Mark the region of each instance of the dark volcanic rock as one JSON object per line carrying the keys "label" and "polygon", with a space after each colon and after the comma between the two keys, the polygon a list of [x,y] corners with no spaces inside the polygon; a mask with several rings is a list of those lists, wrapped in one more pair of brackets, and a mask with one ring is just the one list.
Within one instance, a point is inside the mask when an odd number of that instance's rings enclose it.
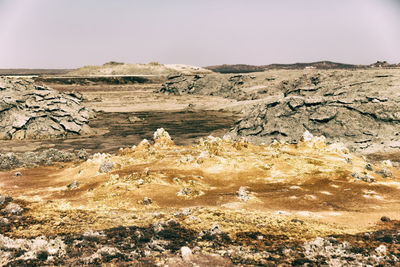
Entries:
{"label": "dark volcanic rock", "polygon": [[90,113],[82,104],[82,95],[75,93],[59,93],[53,89],[36,85],[33,80],[1,77],[0,82],[0,139],[48,139],[73,135],[91,134],[91,130],[88,124]]}

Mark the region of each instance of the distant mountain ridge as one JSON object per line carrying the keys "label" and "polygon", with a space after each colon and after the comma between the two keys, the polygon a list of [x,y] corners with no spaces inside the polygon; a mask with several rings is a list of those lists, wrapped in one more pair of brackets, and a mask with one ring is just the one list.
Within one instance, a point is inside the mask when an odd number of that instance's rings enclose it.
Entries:
{"label": "distant mountain ridge", "polygon": [[85,66],[75,69],[32,69],[20,68],[0,69],[0,76],[15,75],[29,76],[30,75],[54,75],[69,76],[112,75],[164,75],[187,74],[206,74],[211,72],[222,73],[240,73],[261,72],[272,69],[347,69],[387,68],[400,68],[400,64],[391,64],[386,61],[378,61],[369,65],[362,65],[348,64],[329,61],[322,61],[307,63],[279,64],[260,65],[238,64],[226,64],[203,67],[199,67],[181,64],[160,64],[156,62],[152,62],[145,64],[134,64],[111,61],[102,65],[96,66]]}
{"label": "distant mountain ridge", "polygon": [[0,76],[13,75],[20,75],[24,76],[35,75],[62,75],[66,74],[71,71],[73,70],[71,69],[28,69],[18,68],[15,68],[11,69],[0,69]]}
{"label": "distant mountain ridge", "polygon": [[215,72],[224,73],[241,73],[256,72],[260,72],[271,69],[327,69],[361,69],[378,67],[383,68],[395,68],[400,67],[400,64],[390,64],[385,61],[378,61],[375,63],[368,65],[358,65],[341,63],[329,61],[317,61],[319,62],[304,63],[282,64],[257,65],[237,64],[231,64],[233,65],[225,64],[222,65],[208,66],[204,68]]}

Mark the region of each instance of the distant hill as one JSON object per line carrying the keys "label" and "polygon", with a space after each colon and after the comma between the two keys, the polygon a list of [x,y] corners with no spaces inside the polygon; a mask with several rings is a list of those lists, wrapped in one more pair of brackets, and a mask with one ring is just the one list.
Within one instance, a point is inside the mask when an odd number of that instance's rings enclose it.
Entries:
{"label": "distant hill", "polygon": [[167,75],[183,73],[184,74],[209,73],[212,71],[203,68],[181,64],[161,64],[156,62],[152,62],[145,64],[135,64],[123,63],[111,61],[100,66],[85,66],[75,70],[70,71],[67,75],[74,75],[78,76],[85,75]]}
{"label": "distant hill", "polygon": [[320,62],[304,63],[284,64],[272,64],[264,66],[266,70],[267,69],[302,69],[306,68],[325,69],[351,69],[358,68],[362,68],[366,67],[362,65],[357,65],[340,63],[328,61],[318,61]]}
{"label": "distant hill", "polygon": [[265,66],[259,66],[242,64],[238,64],[232,65],[224,64],[222,65],[211,66],[205,67],[205,68],[214,72],[225,73],[242,73],[257,72],[261,72],[266,70]]}
{"label": "distant hill", "polygon": [[24,75],[22,76],[29,75],[63,75],[71,71],[71,69],[0,69],[0,76],[11,75]]}
{"label": "distant hill", "polygon": [[305,63],[283,64],[275,64],[255,66],[256,65],[237,64],[229,65],[225,64],[223,65],[209,66],[205,68],[215,72],[224,73],[241,73],[256,72],[260,72],[271,69],[308,69],[306,68],[315,69],[349,69],[372,68],[376,67],[383,68],[395,68],[400,67],[400,64],[390,64],[385,61],[377,61],[376,63],[368,65],[357,65],[340,63],[328,61],[318,61],[320,62]]}
{"label": "distant hill", "polygon": [[350,69],[364,67],[366,66],[339,63],[327,61],[321,61],[319,62],[305,63],[283,64],[275,64],[255,66],[255,65],[238,64],[230,65],[225,64],[223,65],[209,66],[204,68],[211,70],[215,72],[224,73],[240,73],[257,72],[261,72],[270,69],[303,69],[307,68],[324,69]]}
{"label": "distant hill", "polygon": [[369,65],[370,68],[400,68],[400,63],[398,64],[390,64],[386,61],[378,61],[374,63]]}

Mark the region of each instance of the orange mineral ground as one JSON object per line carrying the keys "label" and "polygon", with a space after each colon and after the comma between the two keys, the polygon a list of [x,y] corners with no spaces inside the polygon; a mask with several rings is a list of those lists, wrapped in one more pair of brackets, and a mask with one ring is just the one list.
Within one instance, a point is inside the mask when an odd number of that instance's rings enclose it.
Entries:
{"label": "orange mineral ground", "polygon": [[[390,162],[370,163],[364,158],[352,154],[340,144],[327,145],[324,137],[315,137],[306,132],[302,141],[297,144],[288,144],[277,142],[269,146],[251,144],[243,140],[235,141],[211,137],[199,140],[196,145],[182,146],[175,145],[166,131],[159,129],[154,134],[154,143],[144,140],[135,147],[121,149],[116,155],[96,154],[84,162],[20,170],[22,176],[14,177],[14,172],[0,172],[0,186],[2,193],[10,196],[24,208],[23,220],[2,231],[12,238],[79,234],[88,231],[100,231],[122,226],[146,227],[159,222],[174,221],[184,228],[197,233],[217,227],[233,240],[237,240],[244,233],[257,233],[256,241],[247,240],[242,242],[259,242],[262,238],[284,236],[284,242],[305,242],[318,237],[356,235],[390,226],[379,221],[383,215],[391,219],[392,226],[400,217],[400,171],[392,166]],[[216,252],[214,247],[205,241],[197,244],[204,252]]]}

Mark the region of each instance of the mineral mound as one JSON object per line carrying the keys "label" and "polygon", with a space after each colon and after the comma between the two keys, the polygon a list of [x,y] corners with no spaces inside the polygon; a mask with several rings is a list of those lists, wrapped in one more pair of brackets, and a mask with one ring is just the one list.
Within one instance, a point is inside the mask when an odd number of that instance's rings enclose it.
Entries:
{"label": "mineral mound", "polygon": [[45,139],[77,135],[90,134],[92,129],[88,126],[88,122],[90,115],[90,111],[82,105],[82,98],[80,94],[72,92],[70,93],[60,93],[48,87],[36,85],[32,80],[2,77],[0,80],[0,139],[6,140],[11,139]]}

